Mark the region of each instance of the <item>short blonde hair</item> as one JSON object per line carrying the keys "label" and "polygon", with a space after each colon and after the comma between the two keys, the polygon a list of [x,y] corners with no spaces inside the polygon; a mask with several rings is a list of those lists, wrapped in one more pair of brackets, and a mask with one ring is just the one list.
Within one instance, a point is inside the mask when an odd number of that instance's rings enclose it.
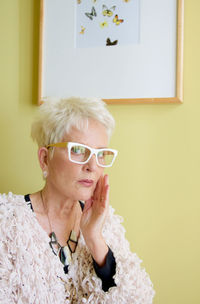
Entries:
{"label": "short blonde hair", "polygon": [[37,119],[33,122],[31,130],[31,134],[32,138],[36,141],[39,147],[46,146],[52,143],[60,142],[66,133],[69,134],[72,127],[76,127],[76,128],[81,130],[85,124],[88,125],[88,119],[93,119],[101,123],[105,126],[109,139],[113,131],[115,124],[114,119],[107,109],[105,103],[101,99],[95,98],[84,98],[73,97],[65,99],[49,99],[44,102],[39,108],[39,115]]}

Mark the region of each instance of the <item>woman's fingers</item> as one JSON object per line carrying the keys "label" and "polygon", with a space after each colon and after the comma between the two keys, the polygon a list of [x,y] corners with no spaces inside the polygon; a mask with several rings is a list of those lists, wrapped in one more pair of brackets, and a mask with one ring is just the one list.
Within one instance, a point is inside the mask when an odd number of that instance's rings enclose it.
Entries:
{"label": "woman's fingers", "polygon": [[109,202],[109,180],[108,175],[105,175],[103,180],[103,184],[101,196],[103,205],[105,207],[107,207]]}
{"label": "woman's fingers", "polygon": [[89,200],[85,201],[85,204],[82,216],[81,223],[81,229],[83,233],[85,240],[88,239],[93,239],[94,235],[101,235],[104,223],[107,215],[109,202],[109,184],[108,175],[104,175],[106,176],[101,176],[97,184],[94,192],[92,197]]}
{"label": "woman's fingers", "polygon": [[[91,200],[94,204],[93,207],[97,208],[99,207],[103,207],[103,208],[107,207],[109,199],[109,179],[107,174],[105,175],[100,177],[98,181],[92,197]],[[85,208],[87,208],[84,210],[88,210],[91,207],[92,203],[88,204],[90,205],[87,204]]]}
{"label": "woman's fingers", "polygon": [[92,205],[92,201],[93,202],[91,198],[86,201],[85,202],[83,212],[84,213],[88,211]]}
{"label": "woman's fingers", "polygon": [[102,181],[103,177],[101,176],[98,181],[96,187],[95,191],[94,192],[94,199],[97,200],[100,198],[101,193]]}

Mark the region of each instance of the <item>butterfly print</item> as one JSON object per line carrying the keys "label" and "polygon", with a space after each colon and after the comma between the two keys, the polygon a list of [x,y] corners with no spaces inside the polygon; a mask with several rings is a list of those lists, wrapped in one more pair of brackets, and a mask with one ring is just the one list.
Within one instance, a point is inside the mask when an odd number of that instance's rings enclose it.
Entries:
{"label": "butterfly print", "polygon": [[105,5],[103,5],[102,8],[102,12],[103,16],[111,17],[113,14],[114,9],[115,11],[116,6],[112,6],[109,10],[108,7]]}
{"label": "butterfly print", "polygon": [[101,22],[100,25],[101,28],[108,27],[108,23],[105,21],[103,22]]}
{"label": "butterfly print", "polygon": [[123,19],[119,19],[118,16],[119,15],[115,15],[114,19],[113,17],[113,22],[117,25],[119,25],[125,21]]}
{"label": "butterfly print", "polygon": [[91,13],[86,12],[85,15],[91,20],[93,20],[93,17],[96,17],[97,15],[96,11],[94,7],[94,5],[91,10]]}
{"label": "butterfly print", "polygon": [[86,28],[82,26],[81,27],[81,31],[79,32],[80,34],[84,34]]}
{"label": "butterfly print", "polygon": [[118,40],[116,40],[112,42],[111,42],[110,38],[107,38],[106,42],[106,46],[110,46],[117,45],[118,44]]}

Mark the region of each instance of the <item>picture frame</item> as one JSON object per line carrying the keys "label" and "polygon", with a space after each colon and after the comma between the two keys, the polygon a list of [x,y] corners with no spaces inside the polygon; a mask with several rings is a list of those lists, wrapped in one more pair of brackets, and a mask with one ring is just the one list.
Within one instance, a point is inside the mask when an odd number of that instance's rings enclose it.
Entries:
{"label": "picture frame", "polygon": [[[75,4],[74,0],[65,1],[61,0],[57,2],[53,0],[40,0],[40,30],[39,53],[39,74],[38,97],[38,104],[40,104],[48,97],[90,96],[97,97],[101,97],[107,104],[150,104],[183,103],[183,52],[184,30],[184,0],[140,0],[140,44],[133,46],[102,48],[94,48],[76,49],[73,44],[74,38],[74,32]],[[106,67],[110,64],[112,72],[101,70],[103,59],[109,57],[114,59],[113,63],[105,62]],[[82,58],[86,58],[86,64],[81,67]],[[67,46],[62,45],[67,39],[71,44]],[[72,16],[70,22],[66,21],[68,15]],[[159,62],[159,50],[162,56]],[[117,92],[120,83],[121,92]],[[90,63],[92,57],[98,57],[92,60],[93,64]],[[120,68],[116,67],[116,61]],[[151,34],[156,36],[152,39]],[[125,62],[127,56],[129,61]],[[150,33],[147,31],[150,26]],[[135,92],[140,88],[139,93]],[[59,35],[61,40],[57,40]],[[139,57],[141,52],[143,57]],[[146,40],[142,38],[147,36]],[[92,80],[97,78],[96,82]],[[153,21],[157,19],[157,23]],[[115,76],[119,73],[119,77]],[[126,83],[131,79],[130,83]],[[152,29],[150,25],[153,24]],[[84,85],[81,83],[85,81]]]}

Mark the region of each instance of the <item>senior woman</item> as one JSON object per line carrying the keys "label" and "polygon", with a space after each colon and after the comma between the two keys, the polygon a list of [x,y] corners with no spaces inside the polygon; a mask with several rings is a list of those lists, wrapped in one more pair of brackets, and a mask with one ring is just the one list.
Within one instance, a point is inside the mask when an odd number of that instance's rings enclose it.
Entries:
{"label": "senior woman", "polygon": [[124,229],[121,225],[121,218],[114,214],[114,209],[109,206],[109,186],[108,175],[104,175],[104,168],[111,167],[117,155],[117,151],[108,147],[110,137],[114,127],[114,120],[102,100],[96,99],[71,98],[52,101],[46,101],[40,108],[40,115],[32,126],[32,138],[39,144],[38,157],[45,181],[44,188],[37,192],[23,196],[11,194],[0,196],[0,214],[1,224],[0,257],[0,303],[56,304],[67,303],[117,304],[130,303],[151,304],[154,294],[149,276],[140,266],[141,262],[136,254],[130,252],[129,245],[124,236]]}

